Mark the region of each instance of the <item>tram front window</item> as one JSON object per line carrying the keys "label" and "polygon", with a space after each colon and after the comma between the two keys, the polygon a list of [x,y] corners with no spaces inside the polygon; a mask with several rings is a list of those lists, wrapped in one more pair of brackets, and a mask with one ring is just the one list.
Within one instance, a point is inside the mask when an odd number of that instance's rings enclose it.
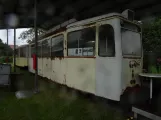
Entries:
{"label": "tram front window", "polygon": [[141,47],[142,49],[141,44],[141,37],[139,32],[129,31],[131,30],[125,29],[122,28],[122,50],[123,56],[136,56],[140,57],[141,55]]}

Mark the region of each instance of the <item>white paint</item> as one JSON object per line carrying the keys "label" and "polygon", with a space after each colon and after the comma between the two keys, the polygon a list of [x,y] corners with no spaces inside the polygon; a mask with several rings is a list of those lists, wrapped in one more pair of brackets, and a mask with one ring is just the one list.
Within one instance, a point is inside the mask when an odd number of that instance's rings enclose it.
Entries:
{"label": "white paint", "polygon": [[128,87],[126,86],[132,87],[132,84],[131,86],[130,82],[133,78],[132,77],[132,68],[129,67],[130,60],[131,61],[133,61],[134,60],[138,62],[139,64],[140,62],[140,65],[134,68],[133,67],[134,75],[134,79],[136,80],[136,84],[140,84],[139,78],[138,74],[141,73],[142,68],[141,63],[141,59],[137,59],[133,58],[134,59],[127,58],[129,59],[122,58],[122,83],[121,81],[122,85],[122,89],[124,90]]}
{"label": "white paint", "polygon": [[[73,24],[78,26],[70,27],[67,30],[62,33],[59,33],[55,35],[49,36],[48,38],[61,34],[64,34],[64,41],[65,39],[64,46],[64,53],[65,57],[63,58],[54,58],[51,60],[50,58],[46,58],[38,59],[38,64],[41,66],[37,67],[42,71],[38,73],[40,74],[40,75],[58,83],[61,84],[67,85],[69,87],[77,89],[86,92],[90,93],[109,99],[117,101],[119,101],[122,90],[126,88],[130,82],[130,77],[131,73],[128,64],[129,66],[129,60],[125,59],[124,60],[122,56],[121,41],[121,37],[120,22],[119,18],[115,17],[117,18],[106,19],[103,20],[98,22],[97,20],[92,26],[97,26],[96,27],[96,37],[95,46],[96,44],[95,50],[94,50],[96,54],[91,58],[86,58],[80,56],[80,58],[73,57],[67,57],[67,36],[68,32],[75,31],[85,28],[90,27],[92,25],[86,26],[79,26],[79,25],[83,24],[85,25],[89,23],[89,21],[84,22],[80,24]],[[115,47],[115,56],[113,57],[99,57],[98,54],[98,27],[104,24],[108,24],[112,25],[114,29]],[[33,66],[33,62],[31,56],[29,59],[29,71],[34,73]],[[70,50],[69,49],[68,54],[72,54],[76,56],[75,53],[75,48]],[[141,68],[141,67],[136,68],[136,73],[140,72]],[[87,51],[91,48],[86,48]],[[83,53],[87,54],[89,53],[85,52]],[[81,53],[78,55],[82,55],[82,52]],[[82,51],[82,48],[80,48],[81,50]],[[43,39],[44,40],[47,38]]]}
{"label": "white paint", "polygon": [[52,71],[51,76],[51,80],[52,80],[58,83],[63,84],[65,85],[66,83],[66,79],[65,81],[66,77],[66,68],[67,70],[66,65],[66,59],[62,59],[56,58],[53,60],[52,61],[52,68],[51,73]]}
{"label": "white paint", "polygon": [[120,100],[121,90],[121,58],[120,54],[119,54],[121,50],[120,49],[120,38],[118,33],[119,25],[119,19],[111,19],[111,20],[100,22],[100,24],[108,24],[112,25],[114,29],[115,47],[115,57],[97,57],[96,60],[96,74],[95,72],[96,78],[96,95],[107,98],[113,100],[119,101]]}
{"label": "white paint", "polygon": [[43,76],[43,59],[42,58],[38,58],[38,75]]}
{"label": "white paint", "polygon": [[95,94],[95,59],[93,58],[67,58],[66,61],[66,85],[73,88],[86,92]]}

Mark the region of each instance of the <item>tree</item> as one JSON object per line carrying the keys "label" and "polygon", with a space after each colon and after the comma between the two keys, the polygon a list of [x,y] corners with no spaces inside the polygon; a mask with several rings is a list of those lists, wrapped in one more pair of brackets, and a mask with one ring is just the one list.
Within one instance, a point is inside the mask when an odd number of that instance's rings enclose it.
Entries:
{"label": "tree", "polygon": [[160,52],[161,52],[161,17],[157,17],[159,18],[156,18],[154,22],[147,24],[143,24],[143,43],[144,51]]}
{"label": "tree", "polygon": [[9,47],[11,46],[7,46],[9,45],[3,43],[1,39],[0,40],[0,55],[3,56],[12,56],[13,52],[13,50]]}
{"label": "tree", "polygon": [[[25,31],[20,34],[19,39],[23,40],[27,40],[27,41],[29,44],[32,40],[33,42],[34,36],[35,38],[35,33],[34,28],[31,28]],[[38,35],[39,35],[45,32],[44,30],[40,29],[38,29]]]}

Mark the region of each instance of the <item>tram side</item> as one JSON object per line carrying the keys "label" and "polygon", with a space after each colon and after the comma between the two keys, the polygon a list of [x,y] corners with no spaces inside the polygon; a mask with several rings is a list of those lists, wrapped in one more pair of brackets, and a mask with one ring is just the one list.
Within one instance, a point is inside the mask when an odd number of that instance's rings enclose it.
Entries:
{"label": "tram side", "polygon": [[[140,26],[134,22],[124,18],[124,17],[119,14],[110,14],[108,15],[94,18],[82,21],[69,25],[66,30],[53,35],[38,41],[38,74],[43,77],[45,77],[57,83],[62,84],[67,86],[84,92],[91,93],[97,96],[117,101],[120,101],[121,96],[129,87],[132,88],[140,84],[138,77],[138,73],[140,73],[142,69],[142,51],[140,30]],[[30,44],[29,47],[29,71],[34,73],[32,56],[34,53],[35,48],[34,44]],[[133,96],[136,98],[138,96]]]}
{"label": "tram side", "polygon": [[[69,87],[77,89],[86,92],[93,93],[94,95],[95,83],[95,58],[92,53],[89,52],[90,56],[82,57],[84,56],[80,57],[74,52],[78,51],[76,49],[72,50],[72,48],[69,52],[69,54],[74,55],[76,56],[67,56],[67,50],[66,31],[65,31],[49,37],[42,40],[39,40],[38,45],[38,75],[45,77],[51,80],[60,84],[66,85]],[[30,44],[29,64],[29,71],[33,73],[35,72],[33,68],[33,60],[32,56],[34,53],[34,44]],[[95,45],[95,38],[93,38],[92,44]],[[90,48],[85,51],[90,51]]]}

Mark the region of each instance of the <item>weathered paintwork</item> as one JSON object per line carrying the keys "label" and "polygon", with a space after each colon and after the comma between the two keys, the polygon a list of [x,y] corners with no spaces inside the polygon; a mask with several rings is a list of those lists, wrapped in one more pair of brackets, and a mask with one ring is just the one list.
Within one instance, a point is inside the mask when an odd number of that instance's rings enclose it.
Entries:
{"label": "weathered paintwork", "polygon": [[43,59],[42,58],[38,58],[38,75],[43,76]]}
{"label": "weathered paintwork", "polygon": [[16,57],[16,66],[23,67],[27,67],[28,65],[28,58],[24,57]]}
{"label": "weathered paintwork", "polygon": [[[137,66],[136,67],[131,69],[129,66],[129,62],[137,59],[135,59],[123,58],[122,51],[121,40],[120,17],[115,16],[107,19],[100,20],[94,23],[95,22],[92,23],[89,19],[89,22],[93,24],[85,23],[80,23],[81,25],[76,26],[75,24],[68,27],[68,29],[63,33],[64,35],[64,57],[59,58],[57,57],[47,58],[43,57],[38,59],[38,71],[39,75],[47,78],[60,84],[63,84],[68,86],[69,87],[77,89],[86,92],[90,93],[109,99],[117,101],[119,101],[122,93],[127,87],[132,85],[131,82],[132,78],[136,79],[138,73],[141,72],[142,65]],[[79,30],[88,27],[90,27],[95,25],[96,29],[95,54],[95,55],[91,57],[68,57],[67,54],[67,36],[68,32]],[[98,54],[98,29],[101,24],[108,24],[112,25],[114,29],[115,45],[115,52],[116,52],[114,57],[99,57]],[[29,61],[29,71],[34,73],[33,66],[32,58],[30,56]],[[136,83],[139,83],[137,79],[136,81]],[[138,59],[136,60],[140,60],[142,59]],[[132,76],[132,72],[133,70],[133,74]]]}
{"label": "weathered paintwork", "polygon": [[[29,46],[27,45],[23,45],[21,46],[17,48],[16,47],[17,52],[16,61],[16,66],[23,67],[27,67],[28,65],[28,58],[29,50]],[[25,51],[23,55],[22,57],[20,53],[21,51],[22,53],[21,48],[25,49]]]}
{"label": "weathered paintwork", "polygon": [[[127,87],[132,87],[137,84],[140,84],[139,78],[137,77],[139,77],[138,74],[142,72],[142,62],[140,57],[140,59],[138,58],[122,58],[122,87],[124,91]],[[134,81],[136,82],[131,84],[130,80],[131,82],[131,80],[136,80]],[[134,65],[135,64],[137,65]]]}
{"label": "weathered paintwork", "polygon": [[121,46],[120,29],[119,31],[120,25],[120,20],[117,18],[106,21],[102,21],[98,23],[101,25],[108,24],[113,26],[113,28],[115,32],[114,34],[115,38],[115,56],[113,57],[96,57],[96,94],[99,96],[107,98],[113,100],[120,100],[121,90],[122,89],[121,86],[121,58],[122,56],[120,52],[121,50]]}

